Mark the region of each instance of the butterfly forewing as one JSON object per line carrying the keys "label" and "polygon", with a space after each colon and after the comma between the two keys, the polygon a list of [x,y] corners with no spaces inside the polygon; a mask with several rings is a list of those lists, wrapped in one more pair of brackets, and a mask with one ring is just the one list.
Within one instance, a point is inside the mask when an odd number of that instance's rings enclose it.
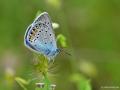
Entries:
{"label": "butterfly forewing", "polygon": [[34,24],[38,23],[39,22],[43,23],[47,25],[50,25],[51,28],[52,23],[50,18],[47,12],[45,12],[36,17],[33,23]]}
{"label": "butterfly forewing", "polygon": [[44,45],[47,41],[47,43],[46,45],[50,45],[50,47],[53,46],[51,47],[57,48],[56,44],[55,35],[53,29],[51,20],[47,12],[45,12],[43,13],[36,18],[33,23],[33,25],[39,27],[39,32],[40,32],[38,37],[42,39],[40,40],[43,41]]}

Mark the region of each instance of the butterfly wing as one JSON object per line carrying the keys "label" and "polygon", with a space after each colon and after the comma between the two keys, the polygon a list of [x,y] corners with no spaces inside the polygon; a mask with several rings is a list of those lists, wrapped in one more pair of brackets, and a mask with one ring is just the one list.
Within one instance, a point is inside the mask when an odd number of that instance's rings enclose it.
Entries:
{"label": "butterfly wing", "polygon": [[49,25],[50,25],[51,28],[52,23],[50,17],[47,12],[44,12],[42,13],[38,16],[36,17],[33,23],[34,24],[38,23],[39,22]]}
{"label": "butterfly wing", "polygon": [[[52,24],[50,17],[47,12],[45,12],[41,14],[34,20],[33,25],[36,26],[40,27],[41,29],[42,31],[43,29],[43,33],[41,30],[41,34],[44,34],[40,36],[43,36],[41,38],[45,40],[43,41],[42,39],[43,43],[46,42],[48,43],[45,45],[49,45],[46,47],[50,48],[54,48],[52,49],[56,48],[55,49],[57,48],[55,36],[53,29]],[[43,37],[45,38],[42,38]],[[52,43],[52,44],[51,45],[51,43]],[[48,47],[48,46],[49,46],[50,47]]]}
{"label": "butterfly wing", "polygon": [[41,53],[45,55],[49,55],[47,54],[51,55],[54,53],[52,52],[55,52],[57,48],[56,44],[55,35],[53,31],[52,24],[49,16],[46,12],[41,14],[40,14],[31,25],[27,28],[26,33],[24,39],[25,45],[30,49],[36,52]]}
{"label": "butterfly wing", "polygon": [[26,47],[35,52],[40,53],[44,53],[42,52],[46,50],[45,49],[43,45],[41,44],[43,43],[38,40],[35,40],[39,37],[36,38],[37,34],[37,31],[40,31],[37,29],[31,24],[32,25],[29,25],[26,31],[24,38],[24,43]]}

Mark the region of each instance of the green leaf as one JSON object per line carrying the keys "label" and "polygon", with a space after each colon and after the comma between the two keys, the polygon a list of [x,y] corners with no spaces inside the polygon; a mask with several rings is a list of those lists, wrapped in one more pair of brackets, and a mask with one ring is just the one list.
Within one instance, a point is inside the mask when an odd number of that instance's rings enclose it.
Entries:
{"label": "green leaf", "polygon": [[37,10],[36,17],[40,14],[41,14],[41,13],[40,9],[38,12]]}
{"label": "green leaf", "polygon": [[57,36],[57,41],[59,41],[62,47],[67,47],[66,38],[64,35],[60,34]]}
{"label": "green leaf", "polygon": [[90,85],[90,80],[86,79],[83,75],[77,74],[73,74],[75,75],[72,75],[71,79],[76,85],[78,89],[79,90],[92,90],[91,83]]}
{"label": "green leaf", "polygon": [[28,89],[24,86],[27,85],[30,83],[28,82],[24,79],[20,77],[16,77],[15,80],[24,90],[26,90]]}

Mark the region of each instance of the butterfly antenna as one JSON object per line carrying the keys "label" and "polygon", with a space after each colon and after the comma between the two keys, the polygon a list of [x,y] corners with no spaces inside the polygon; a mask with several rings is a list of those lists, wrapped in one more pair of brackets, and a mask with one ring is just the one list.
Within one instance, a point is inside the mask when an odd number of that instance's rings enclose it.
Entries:
{"label": "butterfly antenna", "polygon": [[66,51],[62,48],[61,47],[60,51],[70,56],[73,56],[71,54]]}

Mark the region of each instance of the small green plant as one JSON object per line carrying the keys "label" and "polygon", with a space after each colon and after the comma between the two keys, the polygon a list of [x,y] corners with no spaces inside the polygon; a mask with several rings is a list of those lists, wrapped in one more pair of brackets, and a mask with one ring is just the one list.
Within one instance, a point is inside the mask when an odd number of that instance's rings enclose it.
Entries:
{"label": "small green plant", "polygon": [[15,81],[25,90],[27,90],[26,86],[30,83],[24,79],[20,77],[15,77]]}
{"label": "small green plant", "polygon": [[51,83],[48,78],[48,68],[49,62],[46,57],[45,57],[42,55],[35,55],[37,61],[34,66],[35,66],[35,68],[36,72],[40,74],[43,78],[42,79],[44,80],[41,80],[43,84],[44,82],[45,86],[41,89],[37,89],[39,88],[37,86],[36,90],[51,90],[49,89],[51,84]]}
{"label": "small green plant", "polygon": [[[36,83],[36,86],[35,90],[54,90],[56,86],[57,85],[52,84],[48,77],[49,73],[48,70],[49,72],[48,68],[49,70],[49,64],[54,62],[51,60],[47,60],[49,59],[44,56],[45,55],[38,54],[34,54],[34,69],[38,76],[39,77],[40,75],[40,80],[34,83]],[[31,82],[31,80],[28,81],[20,77],[16,77],[15,79],[18,84],[25,90],[28,90],[27,87]],[[67,47],[66,38],[64,35],[60,34],[57,36],[57,41],[59,42],[62,47]],[[52,24],[53,28],[54,29],[55,29],[59,28],[59,24],[58,23],[54,23]],[[37,16],[42,12],[40,11],[38,11],[36,15]]]}

